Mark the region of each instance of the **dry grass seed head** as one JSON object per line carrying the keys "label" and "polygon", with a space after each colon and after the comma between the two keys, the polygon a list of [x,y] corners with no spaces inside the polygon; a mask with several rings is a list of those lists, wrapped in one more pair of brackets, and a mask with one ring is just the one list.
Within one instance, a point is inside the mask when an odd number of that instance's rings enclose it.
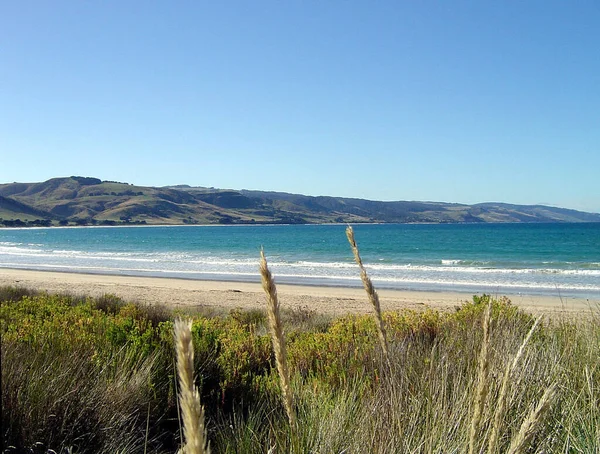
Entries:
{"label": "dry grass seed head", "polygon": [[199,393],[194,383],[194,352],[192,340],[191,329],[192,324],[190,320],[177,319],[174,324],[174,332],[177,361],[177,369],[180,387],[179,392],[179,398],[184,429],[185,443],[181,451],[185,454],[209,454],[210,450],[206,438],[206,434],[204,408],[201,406]]}
{"label": "dry grass seed head", "polygon": [[269,269],[263,249],[261,252],[260,269],[262,285],[267,298],[267,311],[269,323],[269,327],[278,371],[285,409],[291,428],[295,426],[296,417],[293,405],[293,401],[290,377],[287,361],[287,353],[280,312],[280,307],[277,294],[275,282]]}
{"label": "dry grass seed head", "polygon": [[481,348],[478,363],[477,386],[475,392],[475,399],[473,413],[471,421],[469,440],[469,454],[475,453],[479,430],[485,404],[488,389],[488,385],[487,381],[489,369],[489,350],[490,336],[491,314],[491,301],[489,301],[483,320],[483,334]]}
{"label": "dry grass seed head", "polygon": [[531,338],[541,319],[540,315],[535,321],[522,343],[514,357],[512,362],[507,365],[504,374],[498,399],[496,405],[490,437],[488,441],[488,446],[487,450],[488,454],[492,454],[496,451],[498,443],[502,421],[505,412],[509,386],[510,382],[510,378],[515,370],[525,350],[525,348]]}
{"label": "dry grass seed head", "polygon": [[546,412],[548,411],[557,392],[557,383],[553,383],[550,387],[547,388],[537,406],[533,408],[528,416],[523,422],[517,435],[512,441],[507,454],[520,454],[527,451],[530,443],[542,422]]}
{"label": "dry grass seed head", "polygon": [[382,316],[380,303],[378,295],[364,267],[357,244],[355,240],[354,233],[352,227],[348,226],[346,230],[346,235],[349,242],[356,262],[359,267],[360,271],[361,280],[370,301],[374,309],[379,338],[384,355],[389,362],[389,352],[387,340],[387,336],[384,322]]}

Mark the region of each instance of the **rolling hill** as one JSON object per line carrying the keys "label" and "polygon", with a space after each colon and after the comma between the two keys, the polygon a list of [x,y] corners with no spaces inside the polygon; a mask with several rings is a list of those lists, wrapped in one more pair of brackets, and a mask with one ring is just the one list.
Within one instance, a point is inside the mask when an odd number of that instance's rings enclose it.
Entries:
{"label": "rolling hill", "polygon": [[239,191],[181,185],[165,187],[147,187],[112,181],[103,181],[96,178],[71,176],[35,183],[16,183],[0,184],[0,224],[10,226],[33,225],[98,225],[135,224],[238,224],[261,223],[352,223],[371,222],[394,223],[475,223],[498,222],[600,222],[600,214],[589,213],[540,205],[525,206],[500,203],[484,203],[472,205],[449,203],[405,201],[387,202],[324,196],[315,197],[288,193],[243,190]]}

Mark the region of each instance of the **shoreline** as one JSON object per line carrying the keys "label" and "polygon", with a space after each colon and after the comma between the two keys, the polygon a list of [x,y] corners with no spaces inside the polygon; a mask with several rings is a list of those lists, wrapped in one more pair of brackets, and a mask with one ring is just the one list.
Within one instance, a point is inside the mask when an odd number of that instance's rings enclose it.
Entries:
{"label": "shoreline", "polygon": [[[260,283],[228,281],[184,279],[167,277],[149,277],[29,270],[0,268],[0,286],[18,286],[58,293],[64,292],[94,296],[114,294],[129,302],[156,305],[163,305],[174,308],[209,308],[217,310],[248,309],[264,308],[265,297]],[[329,315],[338,316],[350,314],[371,313],[371,307],[363,288],[276,284],[282,308],[301,308]],[[378,289],[383,311],[392,311],[405,309],[420,310],[431,309],[441,311],[453,311],[466,301],[471,301],[474,293],[437,291],[417,291]],[[576,314],[589,313],[592,307],[600,307],[600,300],[557,296],[525,295],[508,295],[513,304],[531,313],[558,314]]]}

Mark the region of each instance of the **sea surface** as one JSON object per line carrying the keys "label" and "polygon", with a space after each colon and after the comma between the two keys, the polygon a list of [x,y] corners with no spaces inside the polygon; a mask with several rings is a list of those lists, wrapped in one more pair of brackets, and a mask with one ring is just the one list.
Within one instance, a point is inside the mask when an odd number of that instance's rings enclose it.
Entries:
{"label": "sea surface", "polygon": [[[260,247],[264,250],[277,282],[297,284],[339,286],[360,286],[358,271],[345,235],[345,225],[246,225],[240,226],[159,226],[0,229],[0,268],[13,268],[125,275],[245,281],[259,281],[258,264]],[[600,299],[600,223],[576,224],[384,225],[355,225],[355,235],[366,267],[377,288],[446,291],[485,292],[496,294],[539,294]]]}

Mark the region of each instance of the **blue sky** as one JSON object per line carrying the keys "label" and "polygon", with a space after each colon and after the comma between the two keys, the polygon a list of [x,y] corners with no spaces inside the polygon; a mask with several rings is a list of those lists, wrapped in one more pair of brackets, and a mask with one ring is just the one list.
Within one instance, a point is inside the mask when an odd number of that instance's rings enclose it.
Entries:
{"label": "blue sky", "polygon": [[154,186],[176,184],[269,190],[387,200],[427,200],[472,203],[490,201],[528,204],[539,203],[600,212],[600,3],[596,1],[404,1],[241,1],[23,1],[0,2],[0,182],[40,181],[57,176],[82,175]]}

